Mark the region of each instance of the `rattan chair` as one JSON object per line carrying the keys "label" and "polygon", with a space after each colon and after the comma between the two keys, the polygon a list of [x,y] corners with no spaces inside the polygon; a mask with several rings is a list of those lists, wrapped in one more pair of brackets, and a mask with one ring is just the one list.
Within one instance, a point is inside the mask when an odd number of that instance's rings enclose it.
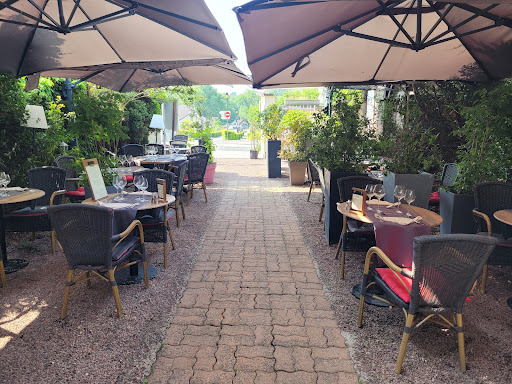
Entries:
{"label": "rattan chair", "polygon": [[84,187],[79,187],[78,183],[80,179],[75,171],[72,166],[75,163],[76,159],[74,156],[63,155],[58,157],[54,160],[55,166],[66,170],[66,180],[65,184],[66,196],[71,202],[77,203],[83,201],[85,198],[85,194]]}
{"label": "rattan chair", "polygon": [[[344,271],[346,252],[351,251],[365,252],[371,247],[375,245],[374,225],[351,219],[347,219],[344,224],[337,248],[335,258],[338,259],[341,250],[341,278],[344,279]],[[350,176],[341,178],[337,180],[340,198],[340,202],[345,202],[351,199],[353,192],[352,188],[364,189],[367,184],[381,184],[382,182],[376,179],[371,178],[367,176]]]}
{"label": "rattan chair", "polygon": [[205,202],[207,201],[206,185],[204,181],[204,177],[208,163],[210,155],[206,153],[196,153],[188,156],[188,164],[187,177],[185,181],[185,188],[187,192],[187,207],[189,204],[189,200],[193,195],[193,191],[194,187],[200,185],[204,192]]}
{"label": "rattan chair", "polygon": [[[61,315],[62,320],[66,317],[68,303],[71,286],[97,277],[109,282],[112,287],[118,316],[122,317],[123,313],[114,272],[140,262],[143,264],[145,287],[148,288],[148,281],[147,264],[144,246],[144,236],[142,226],[138,220],[134,220],[122,233],[112,235],[113,219],[113,210],[107,207],[79,204],[64,204],[60,206],[49,207],[49,212],[57,237],[68,262],[68,267],[66,285]],[[74,270],[83,271],[74,278]],[[108,278],[103,275],[106,269]]]}
{"label": "rattan chair", "polygon": [[207,151],[207,150],[206,146],[202,145],[195,145],[190,148],[190,152],[191,154],[200,153],[206,153]]}
{"label": "rattan chair", "polygon": [[4,266],[3,258],[0,258],[0,280],[3,288],[4,287],[6,286],[6,276]]}
{"label": "rattan chair", "polygon": [[[444,164],[440,182],[440,186],[445,187],[453,186],[455,182],[459,172],[458,167],[456,163],[447,163]],[[439,191],[431,193],[429,200],[428,206],[434,208],[433,210],[437,211],[440,204],[440,195]]]}
{"label": "rattan chair", "polygon": [[325,207],[325,197],[327,193],[324,176],[323,169],[316,164],[317,163],[312,163],[314,167],[317,171],[322,192],[322,202],[320,211],[319,220],[317,221],[321,222],[322,220],[323,215]]}
{"label": "rattan chair", "polygon": [[308,159],[307,164],[307,173],[308,181],[310,184],[307,200],[309,203],[311,194],[315,186],[320,184],[320,180],[319,173],[316,167],[311,159]]}
{"label": "rattan chair", "polygon": [[[164,268],[167,268],[167,233],[171,241],[171,245],[173,250],[175,249],[175,244],[170,226],[169,221],[175,213],[166,206],[150,210],[139,211],[136,218],[141,222],[144,232],[144,238],[145,242],[154,242],[163,243],[164,249]],[[162,170],[155,169],[141,170],[136,174],[146,178],[148,182],[148,186],[147,191],[152,192],[158,192],[157,179],[164,179],[166,182],[166,193],[171,195],[175,177],[174,173]]]}
{"label": "rattan chair", "polygon": [[479,235],[494,237],[497,241],[497,245],[484,268],[481,281],[481,290],[485,293],[488,269],[487,265],[512,265],[512,233],[510,233],[510,227],[494,218],[494,212],[499,210],[512,208],[512,184],[501,182],[485,182],[474,185],[474,190],[475,208],[472,212],[477,219]]}
{"label": "rattan chair", "polygon": [[160,144],[153,143],[151,144],[147,144],[145,148],[146,148],[146,153],[151,149],[157,150],[157,155],[164,155],[164,145]]}
{"label": "rattan chair", "polygon": [[[358,316],[358,327],[362,325],[365,296],[371,296],[372,298],[403,309],[406,319],[402,340],[395,368],[396,373],[400,374],[411,329],[416,329],[428,320],[457,331],[458,337],[458,346],[461,371],[466,371],[462,314],[462,307],[484,265],[495,247],[496,242],[493,238],[467,234],[452,234],[450,235],[432,235],[415,237],[413,248],[413,270],[402,268],[394,264],[386,254],[377,247],[371,247],[366,256]],[[366,288],[375,283],[385,292],[386,298],[369,294]],[[386,266],[381,268],[370,268],[373,256],[377,256]],[[368,284],[370,275],[375,281]],[[448,320],[450,313],[454,319]]]}
{"label": "rattan chair", "polygon": [[131,156],[135,157],[144,156],[144,148],[142,145],[136,144],[126,144],[120,148],[120,154],[122,155]]}
{"label": "rattan chair", "polygon": [[188,160],[180,163],[176,165],[171,168],[172,172],[176,175],[173,188],[172,193],[175,198],[175,204],[171,207],[175,210],[176,214],[177,227],[180,227],[179,211],[180,205],[184,221],[186,219],[185,210],[183,201],[184,187],[184,182],[188,167]]}
{"label": "rattan chair", "polygon": [[36,189],[43,190],[45,195],[33,201],[31,206],[16,210],[9,213],[5,216],[4,222],[5,232],[32,232],[34,237],[34,232],[47,232],[52,231],[51,238],[52,253],[55,253],[55,238],[48,215],[48,207],[56,204],[60,204],[65,193],[66,170],[58,167],[45,167],[41,168],[35,168],[28,170],[29,187]]}

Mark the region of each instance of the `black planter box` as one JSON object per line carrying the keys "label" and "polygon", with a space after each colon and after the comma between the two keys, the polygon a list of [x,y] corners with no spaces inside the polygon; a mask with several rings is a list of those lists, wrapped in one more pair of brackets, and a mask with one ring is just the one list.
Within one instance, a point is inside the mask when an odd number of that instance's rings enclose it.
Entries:
{"label": "black planter box", "polygon": [[440,214],[443,219],[440,228],[440,234],[463,233],[476,233],[476,222],[472,214],[475,204],[473,195],[462,194],[458,194],[440,189]]}
{"label": "black planter box", "polygon": [[329,245],[338,243],[341,233],[343,225],[343,215],[338,212],[336,203],[340,201],[337,179],[344,177],[351,176],[360,175],[359,173],[342,171],[331,171],[327,169],[324,169],[324,175],[325,187],[324,191],[325,201],[324,217],[325,223],[325,236],[326,240]]}
{"label": "black planter box", "polygon": [[267,162],[268,178],[281,178],[281,159],[277,156],[281,148],[281,140],[267,140]]}

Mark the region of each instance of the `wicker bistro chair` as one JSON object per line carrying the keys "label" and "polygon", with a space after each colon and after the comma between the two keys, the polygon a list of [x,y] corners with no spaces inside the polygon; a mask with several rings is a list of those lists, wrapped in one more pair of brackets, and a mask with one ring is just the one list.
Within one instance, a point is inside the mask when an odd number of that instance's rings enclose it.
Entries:
{"label": "wicker bistro chair", "polygon": [[[446,163],[443,167],[440,184],[442,187],[453,186],[457,178],[459,172],[458,167],[456,163]],[[440,204],[440,195],[439,191],[431,193],[428,205],[430,207],[434,207],[437,212]]]}
{"label": "wicker bistro chair", "polygon": [[[147,263],[145,254],[143,229],[140,221],[135,220],[121,233],[112,235],[113,217],[113,209],[107,207],[79,204],[66,204],[59,206],[49,207],[49,213],[56,233],[68,263],[67,279],[61,315],[62,320],[66,317],[70,288],[77,283],[88,282],[95,276],[111,283],[118,316],[122,317],[123,313],[117,285],[114,275],[115,271],[140,262],[143,264],[145,287],[148,288],[148,282]],[[74,270],[83,271],[74,279]],[[108,278],[101,272],[106,270]]]}
{"label": "wicker bistro chair", "polygon": [[[432,321],[455,330],[458,335],[458,346],[461,371],[466,371],[462,314],[462,307],[484,265],[495,247],[496,240],[492,238],[468,234],[451,234],[449,235],[435,235],[419,236],[414,239],[413,252],[413,270],[402,268],[394,264],[383,251],[376,247],[371,247],[366,256],[358,316],[358,327],[362,326],[364,303],[367,295],[386,303],[403,309],[406,319],[402,340],[395,368],[395,373],[400,374],[411,329],[417,328],[427,321]],[[367,288],[374,283],[383,289],[389,300],[367,293]],[[369,268],[373,257],[376,256],[387,266],[382,268]],[[376,281],[368,284],[370,273]],[[453,314],[450,321],[446,315]]]}
{"label": "wicker bistro chair", "polygon": [[187,207],[189,204],[189,200],[193,195],[193,191],[194,187],[201,183],[201,187],[203,190],[206,203],[207,201],[206,184],[205,186],[204,177],[208,163],[210,155],[206,153],[196,153],[188,156],[189,163],[188,164],[187,177],[185,181],[185,186],[187,193]]}
{"label": "wicker bistro chair", "polygon": [[[369,248],[375,245],[375,238],[373,225],[355,220],[351,219],[347,219],[344,224],[337,248],[335,258],[338,259],[341,250],[341,278],[344,279],[344,270],[346,251],[362,251],[366,252]],[[365,176],[350,176],[338,179],[337,182],[339,190],[340,202],[344,202],[351,199],[353,191],[352,187],[364,189],[367,184],[381,184],[381,181]]]}
{"label": "wicker bistro chair", "polygon": [[[167,268],[167,233],[171,241],[172,250],[175,250],[175,243],[172,234],[169,222],[172,217],[175,213],[166,206],[164,207],[138,212],[136,217],[142,224],[145,242],[154,242],[163,243],[164,249],[164,268]],[[145,177],[148,181],[148,186],[147,190],[150,192],[158,192],[157,179],[162,179],[166,180],[166,194],[172,194],[173,183],[175,178],[175,174],[167,171],[155,169],[141,170],[138,175]]]}
{"label": "wicker bistro chair", "polygon": [[78,183],[80,179],[77,174],[75,170],[72,168],[72,164],[75,163],[76,158],[73,156],[64,155],[57,157],[54,161],[55,166],[66,170],[66,180],[65,184],[66,196],[71,202],[77,203],[83,201],[85,198],[85,192],[84,187],[79,187]]}
{"label": "wicker bistro chair", "polygon": [[312,190],[314,189],[315,185],[319,185],[320,181],[319,172],[311,159],[308,159],[307,164],[307,171],[308,181],[310,184],[307,200],[309,203]]}
{"label": "wicker bistro chair", "polygon": [[144,156],[144,148],[142,145],[136,144],[127,144],[123,146],[122,146],[120,150],[120,154],[123,155],[136,157],[140,156]]}
{"label": "wicker bistro chair", "polygon": [[207,150],[206,146],[202,145],[195,145],[190,148],[190,152],[191,154],[200,153],[206,153],[207,151]]}
{"label": "wicker bistro chair", "polygon": [[157,155],[164,155],[164,149],[165,149],[164,145],[160,144],[147,144],[145,148],[146,148],[146,154],[149,149],[156,149],[157,151]]}
{"label": "wicker bistro chair", "polygon": [[6,232],[32,232],[34,237],[34,232],[45,232],[52,231],[51,237],[52,253],[55,253],[55,238],[48,215],[48,207],[62,202],[62,198],[66,193],[65,189],[66,170],[61,168],[53,167],[45,167],[41,168],[35,168],[28,170],[29,187],[31,188],[43,190],[46,194],[32,202],[32,206],[16,210],[7,214],[4,223]]}
{"label": "wicker bistro chair", "polygon": [[186,144],[188,141],[188,137],[187,135],[179,134],[175,134],[172,139],[173,141],[177,141],[184,142]]}
{"label": "wicker bistro chair", "polygon": [[488,262],[484,267],[481,282],[481,291],[485,293],[485,288],[487,279],[488,265],[512,265],[512,233],[510,232],[510,226],[495,219],[493,213],[499,210],[512,208],[512,184],[501,182],[485,182],[474,185],[474,190],[475,208],[472,212],[477,219],[479,235],[494,237],[497,241],[496,248],[489,258]]}
{"label": "wicker bistro chair", "polygon": [[175,198],[175,202],[174,207],[170,207],[175,210],[176,214],[177,227],[180,228],[179,209],[181,205],[181,210],[184,221],[186,218],[183,200],[184,188],[184,182],[188,167],[189,160],[187,160],[182,162],[177,165],[172,165],[172,172],[176,175],[173,188],[172,193]]}
{"label": "wicker bistro chair", "polygon": [[326,188],[324,176],[323,169],[319,167],[316,163],[312,163],[317,172],[319,176],[319,180],[322,192],[322,202],[320,211],[319,220],[317,221],[321,222],[322,220],[323,215],[325,207],[325,197],[327,193]]}

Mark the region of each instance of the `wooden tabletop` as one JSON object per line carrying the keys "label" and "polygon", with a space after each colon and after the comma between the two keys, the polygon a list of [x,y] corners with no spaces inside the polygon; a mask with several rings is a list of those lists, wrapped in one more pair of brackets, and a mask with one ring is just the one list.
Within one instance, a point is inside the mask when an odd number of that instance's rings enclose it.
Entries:
{"label": "wooden tabletop", "polygon": [[33,200],[37,199],[45,195],[44,191],[37,189],[28,189],[24,190],[23,188],[15,187],[7,188],[7,191],[21,191],[21,193],[17,193],[11,196],[3,197],[5,196],[0,196],[0,205],[16,203]]}
{"label": "wooden tabletop", "polygon": [[[147,195],[144,195],[146,199],[147,200],[145,204],[138,206],[137,210],[143,210],[161,207],[168,205],[174,202],[175,202],[175,197],[173,195],[167,194],[166,197],[166,202],[159,200],[157,203],[153,204],[150,202],[150,198],[149,194],[145,194]],[[81,203],[86,204],[92,205],[96,205],[99,203],[91,198],[90,198],[85,200]],[[105,200],[112,197],[114,197],[118,194],[109,194],[106,198],[101,200]],[[118,202],[123,204],[123,201]]]}
{"label": "wooden tabletop", "polygon": [[[429,210],[411,205],[402,204],[401,206],[415,216],[421,216],[423,222],[427,224],[431,227],[437,226],[441,224],[443,220],[441,216],[436,213]],[[350,218],[361,221],[367,223],[372,223],[371,219],[367,216],[362,215],[360,211],[346,210],[347,202],[343,203],[337,203],[337,208],[340,213]],[[368,202],[373,208],[377,205],[377,201],[373,200]],[[389,202],[381,202],[381,206],[385,206],[389,205]]]}
{"label": "wooden tabletop", "polygon": [[512,209],[508,209],[506,210],[500,210],[495,212],[493,216],[498,220],[506,224],[511,225],[512,225]]}

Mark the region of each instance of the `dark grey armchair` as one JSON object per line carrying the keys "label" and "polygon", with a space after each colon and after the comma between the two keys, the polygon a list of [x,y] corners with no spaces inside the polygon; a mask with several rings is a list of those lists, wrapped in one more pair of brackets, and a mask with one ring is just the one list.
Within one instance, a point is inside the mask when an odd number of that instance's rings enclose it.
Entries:
{"label": "dark grey armchair", "polygon": [[187,193],[187,206],[193,193],[193,189],[199,185],[203,190],[206,203],[207,199],[206,186],[204,180],[206,169],[210,155],[206,153],[196,153],[188,156],[188,162],[187,178],[185,181],[185,186]]}
{"label": "dark grey armchair", "polygon": [[[134,220],[122,233],[112,234],[114,212],[111,208],[98,206],[79,204],[65,204],[49,208],[49,214],[59,242],[66,257],[68,264],[67,278],[61,317],[62,319],[66,317],[70,288],[77,283],[89,281],[92,275],[110,283],[112,287],[118,315],[122,318],[123,313],[118,290],[114,274],[115,271],[140,262],[143,264],[145,287],[148,287],[147,261],[145,255],[143,230],[140,221]],[[74,270],[83,271],[74,279]],[[107,278],[102,271],[107,271]]]}

